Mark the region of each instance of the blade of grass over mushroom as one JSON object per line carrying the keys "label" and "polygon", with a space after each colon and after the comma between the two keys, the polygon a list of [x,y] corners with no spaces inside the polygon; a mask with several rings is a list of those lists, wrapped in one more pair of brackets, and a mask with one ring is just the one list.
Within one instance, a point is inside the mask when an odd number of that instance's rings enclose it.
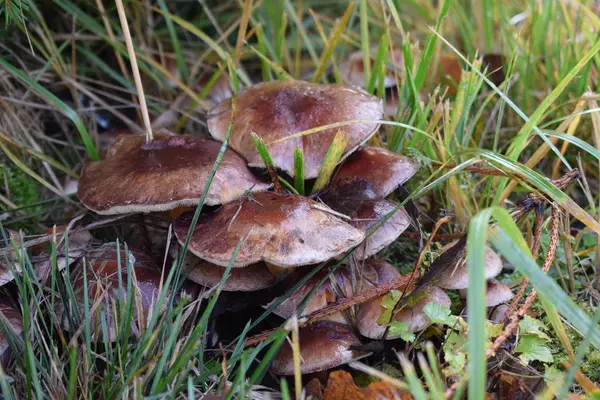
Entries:
{"label": "blade of grass over mushroom", "polygon": [[95,160],[99,160],[99,156],[83,122],[76,112],[57,97],[21,71],[2,58],[0,58],[0,64],[15,76],[32,88],[47,102],[53,105],[62,113],[71,120],[77,129],[86,148],[90,159]]}
{"label": "blade of grass over mushroom", "polygon": [[333,55],[342,36],[347,27],[349,19],[354,8],[354,4],[352,1],[346,9],[341,19],[337,21],[332,31],[326,47],[322,53],[320,61],[312,79],[313,82],[317,83],[322,80],[324,73],[325,73],[330,60]]}
{"label": "blade of grass over mushroom", "polygon": [[299,195],[305,195],[304,178],[304,156],[302,151],[298,146],[294,150],[294,180],[295,184],[294,186]]}
{"label": "blade of grass over mushroom", "polygon": [[343,130],[339,130],[334,138],[322,164],[312,190],[315,193],[325,187],[329,181],[346,148],[348,141]]}

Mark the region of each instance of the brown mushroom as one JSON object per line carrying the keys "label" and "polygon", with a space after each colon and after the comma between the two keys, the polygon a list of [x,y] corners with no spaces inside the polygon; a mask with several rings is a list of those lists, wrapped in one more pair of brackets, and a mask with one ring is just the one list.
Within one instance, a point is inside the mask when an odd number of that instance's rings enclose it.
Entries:
{"label": "brown mushroom", "polygon": [[[293,176],[294,172],[294,150],[297,146],[303,151],[305,179],[316,178],[334,137],[340,129],[344,132],[347,143],[345,154],[349,154],[366,141],[377,131],[379,124],[375,122],[351,123],[338,128],[321,131],[275,143],[275,141],[306,130],[340,122],[359,120],[379,121],[383,115],[383,106],[381,100],[359,89],[342,85],[315,84],[301,81],[277,81],[258,84],[242,91],[234,96],[236,111],[229,144],[247,160],[250,166],[264,167],[263,162],[257,151],[251,135],[253,131],[265,141],[276,167]],[[215,139],[224,140],[232,119],[232,99],[227,99],[211,109],[208,115],[208,126],[211,134]]]}
{"label": "brown mushroom", "polygon": [[[352,350],[352,346],[357,346],[361,344],[360,340],[346,324],[329,321],[317,321],[299,330],[299,342],[301,361],[300,373],[306,374],[330,369],[349,362],[361,355],[358,351]],[[285,342],[270,367],[271,372],[277,375],[294,375],[293,351],[290,343]]]}
{"label": "brown mushroom", "polygon": [[9,229],[0,228],[0,286],[12,281],[14,278],[13,270],[19,273],[21,272],[21,264],[19,261],[20,256],[15,251],[14,245],[16,245],[18,251],[20,254],[21,238],[19,232]]}
{"label": "brown mushroom", "polygon": [[[437,303],[449,308],[451,301],[447,294],[440,288],[434,286],[430,286],[423,289],[418,293],[393,317],[393,321],[406,323],[408,332],[416,332],[424,330],[431,325],[431,321],[424,311],[424,307],[430,303]],[[382,305],[383,296],[364,303],[359,306],[357,313],[358,329],[361,335],[373,339],[381,339],[387,327],[378,324],[378,320],[385,309]],[[365,264],[365,268],[371,268],[375,271],[377,278],[375,284],[383,284],[402,276],[393,265],[381,260],[370,260]],[[396,339],[398,335],[388,335],[386,339]]]}
{"label": "brown mushroom", "polygon": [[[114,214],[165,211],[181,206],[191,206],[197,204],[203,192],[222,144],[212,140],[189,136],[174,136],[163,132],[155,135],[153,142],[145,143],[145,138],[141,136],[123,136],[111,148],[105,161],[88,162],[81,173],[78,195],[81,202],[88,208],[100,214]],[[215,175],[206,198],[206,205],[222,204],[236,199],[248,192],[266,190],[268,185],[257,180],[246,167],[244,160],[231,150],[227,150]]]}
{"label": "brown mushroom", "polygon": [[[285,268],[320,263],[339,255],[357,245],[364,239],[364,234],[336,217],[323,205],[302,196],[263,192],[226,204],[214,213],[201,215],[192,236],[189,249],[195,255],[214,264],[227,266],[233,258],[235,248],[242,239],[242,244],[232,266],[242,267],[263,261]],[[174,224],[174,231],[180,243],[184,242],[192,221],[189,213],[181,216]]]}
{"label": "brown mushroom", "polygon": [[[122,248],[119,255],[115,244],[108,244],[90,253],[84,258],[90,310],[96,310],[91,315],[91,322],[94,338],[98,339],[103,336],[100,314],[100,310],[104,310],[108,331],[108,341],[114,341],[118,338],[114,318],[113,305],[119,302],[123,292],[123,299],[128,298],[128,291],[129,269],[133,272],[131,279],[135,304],[131,321],[131,332],[135,337],[142,331],[153,312],[157,312],[156,305],[163,282],[163,277],[161,271],[151,259],[140,252],[134,251],[127,252]],[[62,303],[58,304],[56,313],[65,329],[70,330],[69,316],[76,312],[80,315],[84,314],[84,265],[80,263],[71,276],[71,283],[79,311],[71,310],[67,315]],[[184,293],[192,291],[193,287],[189,285],[184,288]],[[120,279],[124,287],[120,287]],[[121,276],[119,279],[119,267]]]}
{"label": "brown mushroom", "polygon": [[[267,288],[276,284],[276,276],[272,274],[264,263],[258,263],[249,265],[243,268],[235,268],[230,270],[230,274],[222,287],[222,291],[255,291]],[[224,267],[216,265],[201,259],[188,252],[184,261],[184,269],[187,278],[207,288],[212,288],[219,284],[226,270]]]}
{"label": "brown mushroom", "polygon": [[[501,282],[495,279],[491,279],[487,281],[486,302],[486,307],[493,307],[507,302],[512,299],[514,295],[512,291],[508,286]],[[466,298],[467,293],[465,289],[460,291],[461,298]]]}
{"label": "brown mushroom", "polygon": [[[367,85],[364,79],[364,72],[363,51],[356,51],[351,54],[346,61],[341,64],[339,68],[342,77],[346,83],[365,88]],[[403,72],[403,55],[401,51],[395,50],[389,58],[388,72],[384,75],[384,87],[387,88],[392,87],[396,85],[396,76],[400,79]],[[373,67],[375,59],[371,56],[371,67]],[[371,55],[376,55],[377,49],[371,52]]]}
{"label": "brown mushroom", "polygon": [[341,165],[331,181],[330,185],[335,185],[343,180],[352,179],[363,179],[369,182],[376,196],[383,198],[388,196],[400,185],[401,185],[411,178],[419,170],[419,163],[414,160],[383,148],[370,146],[359,149],[354,153]]}
{"label": "brown mushroom", "polygon": [[[466,289],[468,286],[468,270],[465,257],[463,256],[453,265],[449,267],[447,271],[436,278],[435,285],[445,289]],[[484,253],[485,255],[485,264],[483,267],[485,270],[485,279],[487,280],[499,275],[503,267],[500,257],[490,248],[486,246]]]}

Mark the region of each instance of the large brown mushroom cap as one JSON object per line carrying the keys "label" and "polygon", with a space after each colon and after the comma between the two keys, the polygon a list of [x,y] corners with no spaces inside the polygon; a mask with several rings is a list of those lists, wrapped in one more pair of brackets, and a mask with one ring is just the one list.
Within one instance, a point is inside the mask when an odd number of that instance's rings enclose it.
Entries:
{"label": "large brown mushroom cap", "polygon": [[361,230],[366,234],[373,230],[372,234],[368,237],[364,243],[357,248],[354,254],[357,259],[362,260],[373,256],[393,242],[408,228],[411,220],[407,212],[403,209],[399,209],[386,221],[380,226],[375,228],[383,219],[397,207],[396,203],[383,199],[379,200],[370,200],[362,202],[361,206],[356,212],[351,214],[352,220],[350,224]]}
{"label": "large brown mushroom cap", "polygon": [[[319,263],[330,259],[357,245],[364,239],[364,234],[325,210],[324,206],[302,196],[262,192],[225,205],[214,213],[201,215],[193,233],[189,249],[195,255],[214,264],[227,266],[233,258],[234,251],[240,240],[244,239],[234,263],[234,267],[241,267],[263,261],[282,267],[293,267]],[[191,215],[185,213],[174,223],[174,231],[180,243],[185,240],[191,221]]]}
{"label": "large brown mushroom cap", "polygon": [[[426,305],[434,302],[447,307],[451,306],[451,301],[447,294],[441,289],[435,286],[431,286],[423,289],[415,295],[414,302],[410,302],[403,307],[394,317],[394,321],[407,323],[408,332],[417,332],[425,329],[432,323],[423,310]],[[381,339],[386,329],[387,328],[377,322],[381,315],[386,310],[381,304],[383,296],[364,303],[359,306],[357,313],[358,328],[361,335],[373,339]],[[365,264],[365,268],[374,270],[377,277],[376,284],[383,284],[402,276],[393,265],[381,260],[370,260]],[[386,339],[394,339],[399,336],[388,335]]]}
{"label": "large brown mushroom cap", "polygon": [[[274,285],[276,282],[276,277],[271,274],[267,266],[263,263],[259,263],[240,268],[231,269],[230,274],[224,283],[222,290],[227,291],[254,291],[264,289]],[[219,284],[226,270],[224,267],[216,265],[204,260],[200,259],[193,255],[188,253],[184,262],[184,266],[187,278],[207,288],[212,288]]]}
{"label": "large brown mushroom cap", "polygon": [[[329,321],[318,321],[299,329],[299,341],[301,361],[301,373],[306,374],[330,369],[340,365],[345,364],[360,356],[359,352],[351,350],[351,347],[361,345],[360,341],[347,325]],[[290,344],[285,342],[271,365],[270,371],[277,375],[294,375],[293,352]]]}
{"label": "large brown mushroom cap", "polygon": [[[212,140],[189,136],[173,136],[159,133],[151,143],[145,143],[145,137],[131,135],[120,138],[109,151],[107,158],[102,161],[88,162],[82,171],[78,194],[80,201],[88,208],[100,214],[115,214],[139,212],[152,212],[168,210],[180,206],[191,206],[196,205],[203,192],[222,144]],[[225,203],[241,197],[245,192],[266,190],[268,185],[257,180],[248,169],[243,159],[229,149],[225,153],[210,187],[206,202],[207,206]]]}
{"label": "large brown mushroom cap", "polygon": [[342,180],[349,179],[363,179],[369,182],[373,190],[378,197],[386,197],[392,193],[397,187],[405,182],[413,176],[419,170],[419,163],[409,158],[379,147],[364,147],[351,155],[340,167],[332,180],[331,184],[334,185]]}
{"label": "large brown mushroom cap", "polygon": [[[345,132],[347,141],[346,154],[350,154],[360,145],[369,139],[378,129],[378,123],[352,123],[336,129],[330,129],[276,143],[272,142],[309,129],[340,122],[355,120],[380,120],[383,116],[383,106],[381,100],[359,89],[342,85],[315,84],[299,81],[277,81],[258,84],[242,91],[235,96],[236,111],[229,143],[231,147],[245,157],[250,166],[264,166],[252,139],[251,133],[255,132],[265,141],[276,167],[293,176],[294,172],[294,150],[297,146],[304,152],[304,172],[307,179],[316,178],[334,137],[340,129]],[[223,101],[211,110],[208,115],[208,126],[212,136],[220,141],[224,140],[231,122],[231,99]]]}
{"label": "large brown mushroom cap", "polygon": [[[466,289],[468,286],[468,269],[464,255],[453,265],[448,268],[448,270],[436,278],[435,285],[445,289]],[[499,275],[503,268],[502,261],[499,255],[490,248],[486,246],[484,253],[485,255],[485,265],[482,267],[485,268],[485,279],[487,280]]]}
{"label": "large brown mushroom cap", "polygon": [[13,243],[17,245],[18,250],[21,243],[20,234],[16,231],[9,229],[0,228],[0,286],[4,285],[14,279],[14,275],[13,270],[20,273],[21,269],[19,259],[13,248]]}
{"label": "large brown mushroom cap", "polygon": [[[114,244],[110,244],[88,254],[85,259],[87,286],[90,308],[94,308],[97,303],[104,309],[107,321],[109,341],[115,341],[117,337],[112,304],[119,302],[121,289],[125,298],[127,298],[128,270],[128,258],[134,275],[131,278],[134,293],[135,305],[131,322],[132,334],[137,335],[144,326],[150,314],[154,312],[163,281],[161,271],[155,263],[148,257],[141,253],[134,251],[128,253],[122,248],[119,255]],[[79,312],[83,316],[84,276],[83,264],[72,273],[71,280],[74,294],[78,302]],[[95,339],[102,336],[101,321],[96,317],[101,314],[97,312],[92,315],[91,321]],[[57,315],[61,319],[65,329],[69,329],[69,324],[62,303],[57,305]],[[121,280],[123,284],[122,289],[119,283],[119,257],[120,263]]]}

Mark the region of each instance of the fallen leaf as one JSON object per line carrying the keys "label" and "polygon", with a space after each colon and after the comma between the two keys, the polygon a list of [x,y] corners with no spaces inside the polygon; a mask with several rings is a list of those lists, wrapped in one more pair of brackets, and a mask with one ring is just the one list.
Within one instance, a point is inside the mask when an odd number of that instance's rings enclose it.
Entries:
{"label": "fallen leaf", "polygon": [[345,371],[331,371],[328,380],[327,385],[323,394],[322,400],[371,400],[388,399],[411,400],[412,396],[407,392],[400,389],[384,381],[380,381],[374,382],[365,388],[361,388],[356,385],[351,374]]}

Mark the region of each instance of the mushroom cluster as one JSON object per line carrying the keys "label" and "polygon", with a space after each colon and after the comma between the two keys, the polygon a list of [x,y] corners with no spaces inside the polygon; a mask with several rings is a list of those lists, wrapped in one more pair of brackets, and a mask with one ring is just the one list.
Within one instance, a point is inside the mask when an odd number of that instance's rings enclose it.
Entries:
{"label": "mushroom cluster", "polygon": [[[418,171],[419,164],[407,157],[365,144],[377,131],[385,112],[382,101],[357,87],[296,81],[276,81],[252,86],[214,105],[207,115],[208,128],[214,140],[190,135],[178,135],[165,131],[156,132],[150,142],[135,134],[119,137],[110,147],[104,160],[85,163],[79,184],[78,196],[84,206],[99,214],[159,213],[179,210],[172,214],[174,235],[181,246],[188,245],[183,267],[186,278],[208,290],[220,283],[227,266],[233,267],[221,291],[245,292],[262,290],[296,277],[323,263],[350,265],[357,268],[324,268],[286,299],[276,299],[275,314],[286,319],[295,314],[306,315],[339,300],[401,276],[394,266],[374,257],[393,242],[415,221],[396,201],[394,192]],[[386,327],[377,322],[382,311],[381,298],[359,305],[352,313],[338,313],[310,324],[299,331],[303,373],[318,371],[346,363],[362,354],[355,347],[361,344],[360,336],[381,340]],[[140,306],[130,331],[136,335],[143,329],[161,284],[161,270],[144,254],[134,250],[129,268],[116,270],[119,254],[114,246],[105,246],[87,255],[87,274],[80,265],[71,277],[76,296],[82,296],[83,282],[88,281],[88,292],[97,309],[107,309],[116,298],[125,273],[132,273]],[[254,140],[257,135],[265,142],[274,167],[283,176],[294,176],[297,148],[303,153],[304,179],[311,180],[318,178],[332,143],[341,130],[347,144],[328,185],[310,196],[284,191],[255,173],[266,166]],[[416,301],[401,309],[393,318],[406,323],[412,333],[426,329],[431,323],[422,309],[433,301],[449,307],[451,301],[442,288],[460,289],[458,267],[453,285],[440,281],[424,288]],[[293,373],[290,346],[284,345],[272,366],[273,373],[285,375]],[[205,207],[196,222],[189,208],[198,204],[209,181],[210,185],[204,200]],[[65,328],[69,329],[70,316],[78,311],[75,307],[60,309]],[[229,144],[213,177],[211,172],[226,138]],[[107,320],[109,340],[116,340],[112,321]],[[314,291],[303,311],[298,307]],[[100,336],[98,323],[94,321],[95,336]]]}

